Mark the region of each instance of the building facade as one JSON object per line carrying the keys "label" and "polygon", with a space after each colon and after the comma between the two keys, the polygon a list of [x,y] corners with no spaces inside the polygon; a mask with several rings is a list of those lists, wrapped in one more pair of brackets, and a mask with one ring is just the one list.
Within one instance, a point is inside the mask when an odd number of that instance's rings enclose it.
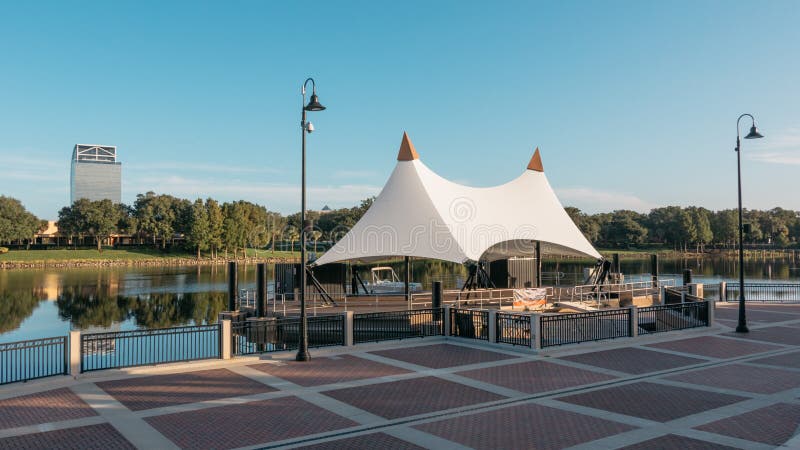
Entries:
{"label": "building facade", "polygon": [[71,178],[70,205],[79,199],[84,198],[94,201],[108,199],[115,203],[121,203],[121,163],[117,161],[116,146],[94,145],[76,144],[73,151],[71,165]]}

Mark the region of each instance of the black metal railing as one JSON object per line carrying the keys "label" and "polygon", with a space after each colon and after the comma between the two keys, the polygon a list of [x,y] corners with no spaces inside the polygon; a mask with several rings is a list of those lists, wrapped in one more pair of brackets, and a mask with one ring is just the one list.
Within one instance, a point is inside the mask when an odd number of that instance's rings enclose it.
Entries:
{"label": "black metal railing", "polygon": [[81,334],[81,372],[107,369],[216,358],[220,358],[220,335],[219,326],[215,324],[177,327],[158,329]]}
{"label": "black metal railing", "polygon": [[[780,283],[744,283],[744,289],[745,299],[749,302],[764,302],[787,303],[800,303],[800,284]],[[738,301],[740,291],[738,282],[727,282],[726,295],[727,301]]]}
{"label": "black metal railing", "polygon": [[631,309],[616,309],[614,310],[570,314],[544,315],[540,318],[540,330],[533,330],[540,332],[542,348],[547,347],[568,344],[617,338],[630,336]]}
{"label": "black metal railing", "polygon": [[478,310],[450,308],[450,335],[460,337],[483,340],[489,340],[488,332],[489,314],[488,310]]}
{"label": "black metal railing", "polygon": [[[231,327],[232,339],[232,355],[244,355],[297,349],[299,341],[299,329],[300,319],[295,317],[287,318],[283,317],[252,320],[233,323]],[[345,327],[344,315],[337,314],[311,317],[307,317],[307,333],[310,348],[344,345]]]}
{"label": "black metal railing", "polygon": [[63,336],[4,343],[0,344],[0,384],[3,384],[40,378],[56,375],[67,374],[69,370],[68,341],[67,337]]}
{"label": "black metal railing", "polygon": [[498,311],[496,314],[496,321],[495,336],[496,342],[530,347],[532,342],[531,327],[531,319],[530,315],[524,314],[515,314]]}
{"label": "black metal railing", "polygon": [[663,332],[708,326],[708,315],[709,301],[690,301],[690,302],[679,304],[644,307],[638,309],[638,325],[640,334],[645,334]]}
{"label": "black metal railing", "polygon": [[662,301],[663,304],[674,304],[681,303],[683,300],[682,294],[689,291],[685,286],[676,286],[674,287],[667,287],[663,290],[665,298]]}
{"label": "black metal railing", "polygon": [[443,308],[430,308],[414,310],[356,314],[353,315],[353,343],[373,342],[418,337],[443,335]]}

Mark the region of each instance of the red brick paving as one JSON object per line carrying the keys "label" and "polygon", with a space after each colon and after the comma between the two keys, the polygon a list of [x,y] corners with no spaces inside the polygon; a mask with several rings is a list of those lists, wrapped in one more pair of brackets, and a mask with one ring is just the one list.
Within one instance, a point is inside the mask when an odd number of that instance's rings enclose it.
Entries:
{"label": "red brick paving", "polygon": [[725,333],[726,336],[730,336],[748,340],[764,341],[774,343],[780,344],[800,346],[800,334],[797,329],[790,327],[778,326],[758,329],[752,329],[747,333]]}
{"label": "red brick paving", "polygon": [[226,369],[209,370],[134,378],[95,383],[101,388],[131,410],[135,411],[205,401],[223,398],[242,396],[274,391],[275,389]]}
{"label": "red brick paving", "polygon": [[[768,311],[758,310],[748,307],[746,311],[746,318],[748,322],[759,323],[773,323],[800,319],[800,317],[796,314],[792,314],[787,311],[786,313],[782,312]],[[722,319],[737,320],[738,322],[738,309],[734,308],[717,308],[715,311],[715,316]]]}
{"label": "red brick paving", "polygon": [[290,396],[241,404],[209,408],[195,411],[148,417],[146,421],[178,446],[191,449],[227,449],[260,444],[356,426],[356,423],[294,396]]}
{"label": "red brick paving", "polygon": [[800,368],[800,352],[793,352],[791,353],[777,355],[759,359],[751,360],[749,362],[768,365],[792,368]]}
{"label": "red brick paving", "polygon": [[737,448],[724,445],[677,435],[670,434],[620,448],[619,450],[648,450],[661,449],[666,450],[670,449],[693,450],[733,450]]}
{"label": "red brick paving", "polygon": [[409,373],[407,370],[349,355],[343,355],[336,357],[316,357],[307,362],[299,362],[293,361],[281,366],[273,364],[262,364],[251,366],[253,368],[281,378],[302,386],[314,386],[400,374]]}
{"label": "red brick paving", "polygon": [[794,388],[800,387],[800,372],[736,364],[720,366],[667,377],[667,379],[701,385],[765,394],[771,394]]}
{"label": "red brick paving", "polygon": [[782,348],[778,346],[762,343],[742,341],[711,336],[698,337],[647,345],[649,347],[666,349],[675,351],[716,358],[731,358],[775,350]]}
{"label": "red brick paving", "polygon": [[706,362],[705,360],[630,347],[617,349],[580,354],[562,357],[561,359],[631,374],[642,374],[676,368]]}
{"label": "red brick paving", "polygon": [[646,382],[639,382],[631,384],[603,389],[585,393],[556,398],[560,401],[647,419],[657,421],[664,422],[735,403],[747,399],[739,396],[707,392],[695,389],[682,388]]}
{"label": "red brick paving", "polygon": [[695,428],[700,430],[773,445],[780,445],[792,438],[800,422],[800,405],[779,403],[736,416],[709,423]]}
{"label": "red brick paving", "polygon": [[62,388],[33,394],[0,400],[0,429],[6,429],[52,422],[56,422],[84,418],[98,415],[93,409],[68,388]]}
{"label": "red brick paving", "polygon": [[435,369],[510,359],[516,357],[505,354],[448,344],[424,345],[424,349],[420,347],[402,348],[370,352],[377,355]]}
{"label": "red brick paving", "polygon": [[545,449],[558,449],[575,445],[628,431],[636,428],[629,425],[534,404],[523,404],[481,413],[474,414],[418,425],[413,428],[477,449],[522,449],[526,448]]}
{"label": "red brick paving", "polygon": [[594,383],[614,379],[615,377],[590,371],[542,361],[533,361],[515,364],[458,372],[460,375],[496,385],[528,393],[538,393]]}
{"label": "red brick paving", "polygon": [[424,450],[424,448],[384,433],[373,433],[339,440],[299,447],[305,450],[353,450],[376,449],[409,450]]}
{"label": "red brick paving", "polygon": [[435,377],[424,377],[412,379],[322,392],[326,395],[377,415],[391,419],[426,413],[503,399],[505,397],[482,390],[452,382]]}
{"label": "red brick paving", "polygon": [[112,426],[106,423],[102,424],[65,429],[11,437],[0,439],[0,449],[32,450],[37,449],[45,450],[60,449],[91,450],[135,450],[136,448],[128,441]]}

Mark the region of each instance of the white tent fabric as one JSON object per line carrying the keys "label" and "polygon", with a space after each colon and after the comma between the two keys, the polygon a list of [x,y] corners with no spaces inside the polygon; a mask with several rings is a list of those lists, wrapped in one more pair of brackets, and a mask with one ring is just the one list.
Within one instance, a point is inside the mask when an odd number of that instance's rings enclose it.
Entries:
{"label": "white tent fabric", "polygon": [[542,254],[556,254],[601,257],[568,216],[552,189],[542,169],[538,149],[527,170],[517,178],[503,185],[486,188],[463,186],[442,178],[420,161],[408,137],[404,135],[397,164],[385,186],[366,213],[348,233],[314,263],[319,265],[346,260],[370,260],[392,256],[408,256],[444,260],[459,263],[484,260],[488,261],[516,256],[534,255],[536,241],[541,241]]}

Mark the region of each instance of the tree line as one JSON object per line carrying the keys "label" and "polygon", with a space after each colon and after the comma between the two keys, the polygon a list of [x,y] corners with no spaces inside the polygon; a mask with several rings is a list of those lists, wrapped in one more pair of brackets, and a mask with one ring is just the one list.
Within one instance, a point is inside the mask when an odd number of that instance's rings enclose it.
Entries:
{"label": "tree line", "polygon": [[[260,205],[242,200],[222,203],[210,198],[191,201],[165,194],[147,193],[137,195],[133,205],[115,204],[109,200],[93,201],[81,199],[59,211],[57,224],[60,234],[72,240],[91,239],[99,251],[111,236],[128,236],[137,243],[151,245],[162,249],[176,242],[201,257],[203,253],[215,258],[220,251],[231,252],[236,256],[247,248],[276,248],[276,244],[289,242],[292,250],[300,240],[300,212],[285,216]],[[700,207],[669,206],[653,209],[646,214],[625,210],[589,215],[572,206],[564,209],[593,245],[603,248],[633,248],[652,245],[684,250],[702,248],[707,245],[733,246],[738,240],[738,214],[736,209],[713,211]],[[779,208],[768,210],[745,210],[746,242],[786,247],[800,244],[800,212]],[[309,244],[315,247],[319,241],[336,242],[359,220],[371,205],[375,198],[368,198],[351,208],[343,208],[326,212],[308,211],[306,215],[311,224],[308,236]],[[37,232],[45,230],[48,222],[39,220],[16,199],[0,195],[0,243],[29,242]]]}
{"label": "tree line", "polygon": [[[738,210],[732,209],[713,211],[700,207],[689,207],[670,206],[652,209],[647,215],[629,210],[619,210],[609,213],[587,214],[574,207],[564,208],[590,242],[599,247],[606,248],[635,248],[648,243],[685,251],[691,248],[702,250],[708,244],[719,246],[734,246],[738,241]],[[744,241],[753,244],[769,244],[782,248],[798,245],[800,241],[800,212],[777,207],[769,210],[743,210],[743,220],[745,232]]]}

